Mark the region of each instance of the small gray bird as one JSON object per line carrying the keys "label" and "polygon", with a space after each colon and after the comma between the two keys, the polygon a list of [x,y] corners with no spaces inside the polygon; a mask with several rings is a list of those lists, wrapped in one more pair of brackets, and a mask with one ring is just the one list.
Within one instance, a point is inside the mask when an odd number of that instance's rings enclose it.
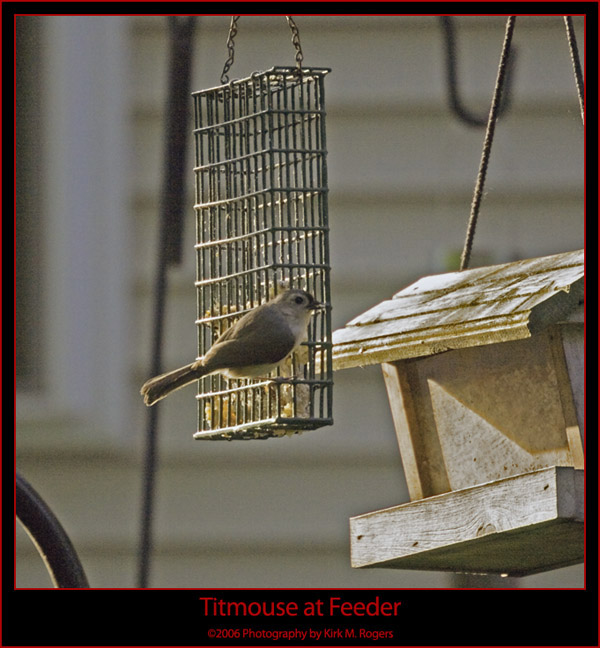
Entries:
{"label": "small gray bird", "polygon": [[141,389],[145,404],[150,406],[174,391],[206,375],[220,373],[230,379],[265,377],[285,360],[300,344],[306,336],[308,326],[312,312],[324,306],[305,290],[291,289],[281,293],[269,301],[248,312],[222,334],[203,357],[188,365],[148,380]]}

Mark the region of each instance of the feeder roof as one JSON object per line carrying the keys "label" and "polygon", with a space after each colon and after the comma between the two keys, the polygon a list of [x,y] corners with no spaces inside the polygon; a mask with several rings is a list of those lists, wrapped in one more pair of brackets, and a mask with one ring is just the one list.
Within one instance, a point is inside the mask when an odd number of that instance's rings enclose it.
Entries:
{"label": "feeder roof", "polygon": [[424,277],[349,322],[333,333],[333,369],[340,369],[431,355],[452,349],[483,345],[525,338],[569,317],[583,304],[584,286],[584,251],[578,251],[455,272]]}

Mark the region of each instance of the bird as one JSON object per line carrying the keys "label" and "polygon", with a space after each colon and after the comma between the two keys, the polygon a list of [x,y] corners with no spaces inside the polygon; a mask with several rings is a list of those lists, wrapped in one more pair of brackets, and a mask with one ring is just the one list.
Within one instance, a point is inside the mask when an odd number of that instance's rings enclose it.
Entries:
{"label": "bird", "polygon": [[313,312],[324,307],[310,293],[300,289],[287,289],[270,300],[246,313],[220,336],[204,356],[187,365],[152,378],[145,382],[141,389],[145,404],[150,407],[171,393],[205,376],[219,373],[230,379],[265,377],[280,365],[290,354],[294,352],[306,337],[308,325]]}

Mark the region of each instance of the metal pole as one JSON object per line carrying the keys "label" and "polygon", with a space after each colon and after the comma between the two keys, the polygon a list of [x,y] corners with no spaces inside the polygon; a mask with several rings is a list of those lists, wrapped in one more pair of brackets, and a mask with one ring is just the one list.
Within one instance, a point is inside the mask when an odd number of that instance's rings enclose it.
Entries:
{"label": "metal pole", "polygon": [[[151,352],[151,376],[162,372],[162,346],[168,267],[180,263],[181,257],[183,226],[183,207],[185,192],[185,176],[189,112],[188,103],[190,92],[192,41],[195,20],[194,16],[170,16],[169,22],[171,45],[169,79],[166,116],[166,148],[164,178],[161,206],[161,227],[159,240],[158,263],[155,286],[154,329]],[[152,547],[152,527],[154,500],[155,477],[157,462],[157,441],[160,404],[148,409],[143,481],[143,493],[138,572],[138,587],[148,588]]]}

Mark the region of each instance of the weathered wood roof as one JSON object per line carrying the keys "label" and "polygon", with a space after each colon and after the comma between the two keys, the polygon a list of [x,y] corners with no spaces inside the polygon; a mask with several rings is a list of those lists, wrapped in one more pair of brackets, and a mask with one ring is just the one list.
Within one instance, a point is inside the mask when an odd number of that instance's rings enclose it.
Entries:
{"label": "weathered wood roof", "polygon": [[333,354],[334,370],[429,355],[452,349],[526,338],[556,322],[565,319],[583,303],[584,285],[584,251],[577,251],[462,271],[424,277],[352,320],[344,327],[333,332]]}

